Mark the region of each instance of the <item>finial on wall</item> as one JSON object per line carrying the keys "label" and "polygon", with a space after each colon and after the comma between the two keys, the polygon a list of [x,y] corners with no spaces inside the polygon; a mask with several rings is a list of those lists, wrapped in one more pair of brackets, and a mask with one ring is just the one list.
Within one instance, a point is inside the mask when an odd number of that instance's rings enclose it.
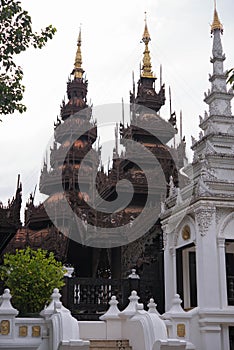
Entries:
{"label": "finial on wall", "polygon": [[214,13],[213,22],[211,26],[211,34],[213,34],[215,30],[220,30],[222,34],[223,32],[223,26],[220,21],[217,10],[216,4],[216,0],[214,0]]}

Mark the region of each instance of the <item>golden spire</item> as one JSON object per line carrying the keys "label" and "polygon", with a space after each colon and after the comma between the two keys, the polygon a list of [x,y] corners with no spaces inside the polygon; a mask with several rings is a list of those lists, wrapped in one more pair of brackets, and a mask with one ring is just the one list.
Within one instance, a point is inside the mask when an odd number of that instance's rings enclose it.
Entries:
{"label": "golden spire", "polygon": [[81,45],[81,30],[80,28],[77,44],[77,50],[75,60],[74,68],[73,73],[75,78],[77,78],[81,79],[83,75],[84,71],[82,68],[82,62]]}
{"label": "golden spire", "polygon": [[217,29],[221,31],[222,33],[223,31],[223,26],[220,21],[219,18],[218,13],[216,7],[216,0],[214,3],[214,13],[213,22],[211,26],[211,33],[215,32],[213,31]]}
{"label": "golden spire", "polygon": [[151,78],[155,78],[151,69],[152,69],[150,53],[148,46],[150,40],[151,40],[147,25],[146,11],[145,13],[145,26],[142,41],[143,41],[145,45],[145,49],[143,59],[143,64],[141,77]]}

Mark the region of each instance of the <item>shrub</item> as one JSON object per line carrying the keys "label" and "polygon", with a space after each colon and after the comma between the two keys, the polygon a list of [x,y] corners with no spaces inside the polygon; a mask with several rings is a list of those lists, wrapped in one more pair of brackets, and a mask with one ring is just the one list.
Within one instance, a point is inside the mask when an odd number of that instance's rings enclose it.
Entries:
{"label": "shrub", "polygon": [[0,274],[1,279],[4,280],[5,286],[9,288],[11,292],[13,305],[19,310],[21,314],[30,313],[37,313],[41,311],[49,300],[54,288],[61,288],[64,284],[63,277],[64,273],[62,263],[57,261],[56,260],[52,252],[49,253],[43,249],[34,250],[28,247],[27,249],[17,250],[15,254],[5,254],[4,259],[4,263],[1,267]]}

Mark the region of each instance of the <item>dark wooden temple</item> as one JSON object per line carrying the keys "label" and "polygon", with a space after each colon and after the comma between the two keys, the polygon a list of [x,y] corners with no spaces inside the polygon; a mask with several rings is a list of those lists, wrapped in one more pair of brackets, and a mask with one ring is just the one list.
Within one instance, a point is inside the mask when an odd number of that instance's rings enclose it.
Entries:
{"label": "dark wooden temple", "polygon": [[[149,195],[152,205],[160,205],[161,199],[161,190],[163,182],[167,185],[171,175],[178,185],[178,177],[177,168],[183,161],[185,145],[183,141],[177,150],[165,145],[174,137],[177,131],[175,125],[162,119],[159,115],[160,108],[165,104],[165,94],[164,85],[160,86],[159,93],[155,89],[155,77],[152,72],[148,46],[150,38],[146,23],[143,38],[145,47],[142,70],[137,87],[133,83],[133,90],[130,94],[131,112],[131,119],[129,124],[120,123],[120,140],[125,149],[125,159],[118,155],[117,149],[113,150],[115,157],[107,175],[102,168],[98,171],[101,153],[99,149],[95,149],[93,145],[97,138],[97,126],[92,117],[92,108],[87,103],[87,93],[88,83],[84,76],[84,71],[82,67],[81,44],[81,34],[79,34],[75,64],[72,75],[67,84],[67,102],[63,101],[61,107],[61,114],[54,126],[54,144],[50,151],[50,164],[45,163],[42,170],[40,180],[40,192],[49,196],[46,203],[55,214],[58,225],[54,225],[48,215],[44,204],[35,205],[33,195],[29,199],[25,212],[25,225],[15,236],[8,245],[5,251],[9,251],[29,245],[35,248],[40,247],[54,252],[56,257],[64,263],[74,266],[76,275],[81,278],[102,278],[121,279],[125,278],[131,273],[131,269],[135,268],[148,289],[158,303],[161,311],[163,303],[163,247],[160,223],[158,217],[151,227],[144,235],[133,242],[114,248],[96,248],[88,244],[88,232],[85,232],[85,224],[81,227],[67,214],[63,207],[63,199],[65,195],[73,210],[84,222],[94,226],[110,228],[127,223],[140,215]],[[88,194],[92,190],[90,178],[95,170],[97,174],[97,181],[95,185],[103,201],[98,204],[100,208],[105,209],[105,203],[110,202],[116,198],[116,184],[123,179],[127,179],[132,183],[134,190],[134,195],[128,206],[115,213],[107,214],[102,211],[96,212],[87,204]],[[133,162],[126,160],[136,151],[127,145],[127,140],[131,140],[142,144],[157,159],[164,176],[155,173],[152,167],[151,160],[146,157],[143,162],[150,176],[158,176],[158,182],[151,193],[147,193],[147,181],[143,170]],[[87,237],[83,244],[79,243],[82,239],[73,240],[74,234]],[[126,192],[126,187],[120,186],[118,190],[121,194]],[[89,156],[80,170],[81,163],[88,152]],[[80,136],[74,139],[74,134],[77,129]],[[9,240],[10,236],[5,240],[4,247]],[[82,181],[82,191],[78,187]],[[63,228],[63,234],[58,227]]]}
{"label": "dark wooden temple", "polygon": [[8,203],[8,205],[4,206],[2,202],[0,202],[0,253],[2,253],[6,248],[9,243],[14,237],[17,231],[21,226],[20,213],[22,199],[21,190],[22,192],[22,187],[20,182],[20,178],[18,175],[18,180],[17,184],[16,193],[14,197],[10,200],[9,198]]}

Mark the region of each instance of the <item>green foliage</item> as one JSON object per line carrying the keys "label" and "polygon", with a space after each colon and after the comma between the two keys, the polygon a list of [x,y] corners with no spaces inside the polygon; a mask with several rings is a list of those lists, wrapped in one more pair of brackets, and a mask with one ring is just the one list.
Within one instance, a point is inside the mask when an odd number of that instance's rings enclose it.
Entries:
{"label": "green foliage", "polygon": [[50,25],[41,31],[41,33],[33,32],[31,24],[32,24],[31,19],[27,11],[23,10],[19,1],[13,0],[0,0],[0,82],[0,114],[10,114],[16,111],[23,113],[27,109],[21,102],[23,98],[24,86],[22,85],[23,73],[22,69],[15,64],[14,59],[14,54],[19,54],[31,46],[35,48],[42,48],[48,40],[52,38],[56,31],[56,29]]}
{"label": "green foliage", "polygon": [[49,300],[54,288],[61,288],[64,284],[63,277],[64,273],[62,263],[55,260],[54,254],[41,249],[33,250],[29,247],[22,250],[16,250],[16,254],[5,254],[4,259],[4,263],[0,270],[0,278],[5,281],[5,286],[10,289],[12,296],[12,303],[22,314],[40,312],[44,307],[44,306]]}
{"label": "green foliage", "polygon": [[233,68],[229,70],[228,73],[228,78],[227,83],[230,83],[231,84],[233,89],[234,89],[234,68]]}

